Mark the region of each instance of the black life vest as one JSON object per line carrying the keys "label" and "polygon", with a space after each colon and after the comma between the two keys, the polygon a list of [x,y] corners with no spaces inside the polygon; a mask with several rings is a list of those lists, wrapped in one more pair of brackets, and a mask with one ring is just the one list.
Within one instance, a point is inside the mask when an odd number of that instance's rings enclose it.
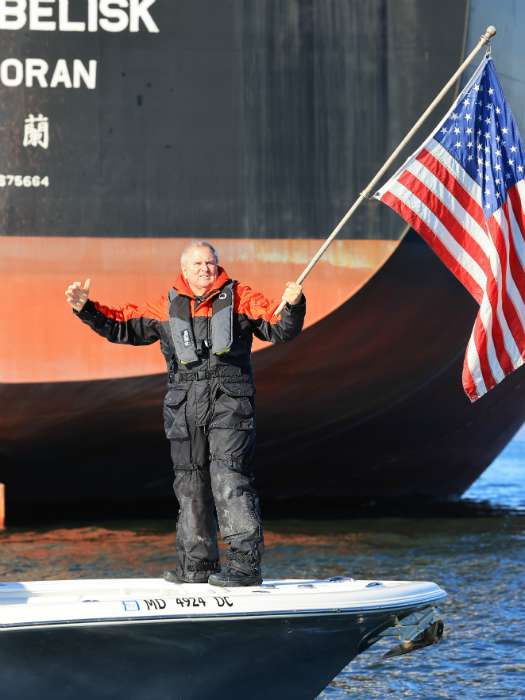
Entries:
{"label": "black life vest", "polygon": [[[169,323],[178,362],[184,365],[199,361],[191,316],[190,298],[179,294],[172,288],[169,292]],[[234,282],[230,281],[223,286],[219,293],[214,298],[212,304],[211,331],[211,352],[216,355],[227,353],[231,348],[233,341],[233,292]]]}

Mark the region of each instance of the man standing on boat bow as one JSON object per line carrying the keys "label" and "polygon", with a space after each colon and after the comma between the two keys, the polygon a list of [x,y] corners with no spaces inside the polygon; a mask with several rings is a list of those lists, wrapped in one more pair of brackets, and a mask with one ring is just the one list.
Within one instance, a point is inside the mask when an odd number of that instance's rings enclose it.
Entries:
{"label": "man standing on boat bow", "polygon": [[[272,316],[275,306],[260,293],[230,278],[219,265],[217,250],[205,241],[194,241],[185,248],[181,256],[181,272],[167,297],[141,308],[131,305],[120,308],[109,308],[89,299],[89,281],[72,283],[66,291],[66,298],[82,321],[111,342],[145,346],[159,340],[168,367],[168,387],[164,402],[164,426],[170,445],[175,475],[174,490],[180,506],[177,527],[177,551],[174,569],[165,573],[165,578],[173,582],[208,583],[221,586],[257,585],[262,582],[260,565],[263,546],[263,530],[251,463],[255,445],[255,391],[251,366],[252,336],[275,343],[293,339],[302,330],[306,305],[301,286],[292,282],[287,283],[282,299],[286,303],[280,316]],[[217,541],[217,520],[222,537],[227,547],[228,562],[220,568]]]}

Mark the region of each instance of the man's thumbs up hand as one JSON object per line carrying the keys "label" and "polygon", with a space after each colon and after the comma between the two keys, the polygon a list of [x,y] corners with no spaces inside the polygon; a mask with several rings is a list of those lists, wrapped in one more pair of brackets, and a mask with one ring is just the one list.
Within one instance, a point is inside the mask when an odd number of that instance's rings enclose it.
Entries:
{"label": "man's thumbs up hand", "polygon": [[90,285],[91,283],[89,278],[82,284],[77,281],[69,285],[65,293],[67,302],[77,311],[81,311],[89,297]]}

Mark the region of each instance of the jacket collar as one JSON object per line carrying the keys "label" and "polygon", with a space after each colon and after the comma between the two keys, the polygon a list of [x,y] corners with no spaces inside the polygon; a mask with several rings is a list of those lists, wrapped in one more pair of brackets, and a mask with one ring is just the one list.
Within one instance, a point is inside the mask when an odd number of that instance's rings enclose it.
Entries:
{"label": "jacket collar", "polygon": [[[206,300],[215,295],[230,279],[227,273],[222,267],[218,267],[218,276],[213,285],[203,296],[202,301]],[[174,287],[178,294],[186,296],[194,300],[196,297],[192,291],[182,273],[179,274],[174,284]]]}

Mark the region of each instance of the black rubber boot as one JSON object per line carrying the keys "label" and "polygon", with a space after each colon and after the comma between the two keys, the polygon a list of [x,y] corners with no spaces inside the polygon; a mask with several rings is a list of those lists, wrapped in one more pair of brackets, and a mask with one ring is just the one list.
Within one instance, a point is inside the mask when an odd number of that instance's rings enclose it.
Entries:
{"label": "black rubber boot", "polygon": [[174,570],[168,570],[163,573],[163,578],[172,583],[207,583],[210,575],[220,571],[219,562],[207,560],[195,561],[191,560],[186,557],[178,557]]}
{"label": "black rubber boot", "polygon": [[228,564],[218,573],[211,574],[208,579],[208,583],[215,586],[232,587],[261,585],[262,581],[260,566],[260,555],[256,549],[251,552],[242,552],[233,550],[229,550],[228,555]]}
{"label": "black rubber boot", "polygon": [[219,573],[210,575],[208,582],[209,584],[214,586],[231,587],[250,586],[259,585],[263,582],[260,573],[254,574],[248,574],[227,568]]}
{"label": "black rubber boot", "polygon": [[191,579],[180,576],[174,571],[167,570],[163,572],[163,578],[167,581],[178,584],[185,583],[207,583],[208,581],[209,574],[205,573],[192,577]]}

